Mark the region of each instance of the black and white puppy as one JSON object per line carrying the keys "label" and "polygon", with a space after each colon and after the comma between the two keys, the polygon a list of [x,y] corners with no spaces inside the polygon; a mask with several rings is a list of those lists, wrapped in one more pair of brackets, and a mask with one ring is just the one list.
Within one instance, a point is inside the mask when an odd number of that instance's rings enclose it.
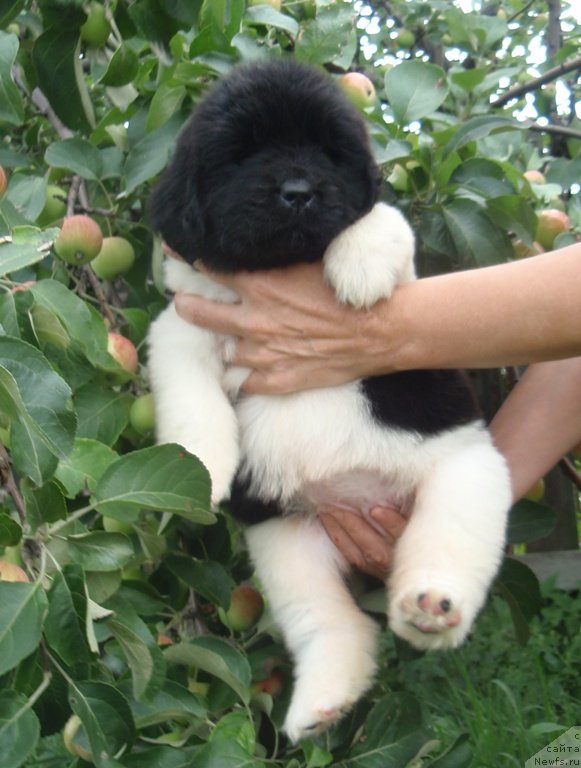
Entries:
{"label": "black and white puppy", "polygon": [[[229,498],[232,513],[248,523],[247,542],[274,617],[296,662],[296,682],[284,729],[294,741],[338,720],[371,684],[375,668],[376,626],[356,605],[345,582],[347,564],[321,528],[316,509],[326,503],[367,514],[376,505],[396,504],[411,510],[410,521],[396,548],[394,566],[388,583],[390,627],[419,649],[450,648],[462,643],[483,603],[502,556],[507,512],[511,501],[508,471],[483,424],[462,374],[454,371],[417,371],[365,379],[338,387],[280,396],[245,396],[237,392],[248,371],[224,367],[224,339],[181,320],[172,304],[153,324],[149,338],[151,382],[156,402],[159,442],[177,442],[204,461],[212,477],[214,503]],[[211,270],[229,272],[271,268],[322,259],[325,275],[340,301],[365,309],[391,294],[396,284],[414,279],[414,237],[400,212],[379,201],[380,174],[372,158],[365,125],[329,75],[288,59],[238,67],[202,100],[181,135],[172,162],[153,193],[152,222],[171,247],[190,263],[199,258]],[[182,261],[167,261],[167,287],[233,303],[238,297]]]}

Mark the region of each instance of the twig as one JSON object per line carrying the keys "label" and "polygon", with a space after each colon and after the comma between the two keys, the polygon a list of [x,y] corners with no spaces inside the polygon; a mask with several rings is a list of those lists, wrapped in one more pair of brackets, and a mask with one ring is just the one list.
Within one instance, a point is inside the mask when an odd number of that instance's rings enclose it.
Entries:
{"label": "twig", "polygon": [[527,93],[535,90],[544,84],[550,82],[567,73],[581,68],[581,56],[550,69],[542,75],[527,82],[510,88],[506,93],[492,102],[493,107],[500,107],[504,106],[510,101],[518,98]]}
{"label": "twig", "polygon": [[99,303],[101,311],[105,317],[111,330],[116,329],[117,321],[109,306],[108,302],[99,280],[89,264],[83,266],[84,275],[86,276]]}
{"label": "twig", "polygon": [[25,503],[13,475],[10,458],[4,446],[0,442],[0,474],[7,489],[14,502],[22,526],[26,523]]}
{"label": "twig", "polygon": [[581,139],[581,131],[576,130],[565,126],[560,126],[552,124],[545,125],[541,125],[537,123],[531,123],[527,125],[529,130],[541,133],[545,133],[579,139]]}
{"label": "twig", "polygon": [[572,462],[567,457],[563,457],[559,462],[559,467],[568,478],[576,485],[577,489],[581,491],[581,474],[577,470]]}

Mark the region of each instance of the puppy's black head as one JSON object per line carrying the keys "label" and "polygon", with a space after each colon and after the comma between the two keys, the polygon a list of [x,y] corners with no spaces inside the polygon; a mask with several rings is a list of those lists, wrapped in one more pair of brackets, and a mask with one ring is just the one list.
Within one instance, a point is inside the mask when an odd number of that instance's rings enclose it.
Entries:
{"label": "puppy's black head", "polygon": [[364,122],[331,78],[324,73],[290,59],[240,66],[216,85],[200,103],[181,134],[172,163],[164,173],[152,196],[151,208],[153,224],[170,246],[189,261],[201,258],[208,267],[221,271],[264,269],[320,259],[329,243],[340,231],[369,211],[378,198],[380,175],[371,154]]}

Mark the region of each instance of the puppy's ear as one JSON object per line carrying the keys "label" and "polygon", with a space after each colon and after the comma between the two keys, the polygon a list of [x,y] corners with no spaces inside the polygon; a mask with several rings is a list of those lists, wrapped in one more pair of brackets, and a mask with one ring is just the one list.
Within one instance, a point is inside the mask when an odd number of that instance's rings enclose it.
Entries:
{"label": "puppy's ear", "polygon": [[148,208],[149,219],[154,229],[161,234],[168,245],[185,260],[191,263],[199,256],[199,248],[203,235],[203,227],[199,208],[197,188],[191,155],[185,148],[179,146],[170,165],[163,173],[153,191]]}

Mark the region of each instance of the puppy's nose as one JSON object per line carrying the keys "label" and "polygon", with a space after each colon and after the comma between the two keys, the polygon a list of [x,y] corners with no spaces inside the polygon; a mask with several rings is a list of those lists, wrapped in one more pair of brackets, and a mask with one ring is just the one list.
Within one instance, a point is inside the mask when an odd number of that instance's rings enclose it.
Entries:
{"label": "puppy's nose", "polygon": [[305,209],[312,203],[314,196],[314,192],[310,182],[302,178],[286,180],[280,187],[280,198],[283,204],[298,211]]}

